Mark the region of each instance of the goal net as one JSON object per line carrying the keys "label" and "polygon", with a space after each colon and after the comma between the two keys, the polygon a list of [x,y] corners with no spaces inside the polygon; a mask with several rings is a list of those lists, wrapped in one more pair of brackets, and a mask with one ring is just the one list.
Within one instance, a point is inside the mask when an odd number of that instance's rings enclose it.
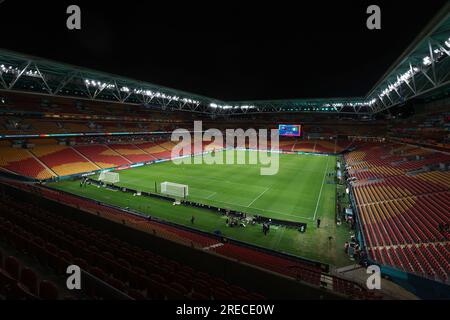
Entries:
{"label": "goal net", "polygon": [[119,177],[119,173],[113,172],[101,172],[99,176],[99,181],[101,181],[107,183],[113,183],[111,184],[117,183],[120,181]]}
{"label": "goal net", "polygon": [[169,195],[180,198],[186,198],[188,195],[188,185],[179,184],[170,182],[165,182],[161,183],[161,193]]}

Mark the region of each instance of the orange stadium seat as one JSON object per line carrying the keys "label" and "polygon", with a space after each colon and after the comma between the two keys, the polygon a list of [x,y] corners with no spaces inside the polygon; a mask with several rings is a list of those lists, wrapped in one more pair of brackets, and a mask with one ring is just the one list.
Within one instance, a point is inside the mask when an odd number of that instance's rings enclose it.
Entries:
{"label": "orange stadium seat", "polygon": [[110,144],[109,147],[129,160],[134,163],[139,162],[144,162],[154,160],[154,158],[145,151],[138,146],[137,146],[133,144]]}
{"label": "orange stadium seat", "polygon": [[[417,147],[394,144],[377,144],[370,143],[344,156],[349,169],[350,176],[359,178],[352,188],[354,197],[361,219],[362,228],[368,247],[373,259],[379,263],[391,265],[400,269],[444,282],[448,280],[448,265],[444,256],[435,249],[450,240],[450,233],[440,230],[440,226],[450,224],[450,195],[448,177],[449,171],[430,171],[412,175],[406,175],[407,170],[414,170],[422,168],[424,164],[438,164],[442,161],[446,162],[450,160],[446,154],[435,154],[425,150],[417,150]],[[427,160],[420,160],[402,163],[404,157],[424,155]]]}
{"label": "orange stadium seat", "polygon": [[56,145],[37,145],[30,151],[59,176],[69,175],[97,170],[101,168],[94,164],[71,147]]}
{"label": "orange stadium seat", "polygon": [[98,166],[102,168],[109,168],[124,165],[130,164],[131,162],[110,148],[104,145],[80,145],[73,147],[78,151],[93,162]]}
{"label": "orange stadium seat", "polygon": [[56,175],[48,169],[43,166],[28,150],[9,147],[4,147],[0,147],[0,167],[8,171],[13,172],[17,174],[26,176],[38,179],[48,179]]}

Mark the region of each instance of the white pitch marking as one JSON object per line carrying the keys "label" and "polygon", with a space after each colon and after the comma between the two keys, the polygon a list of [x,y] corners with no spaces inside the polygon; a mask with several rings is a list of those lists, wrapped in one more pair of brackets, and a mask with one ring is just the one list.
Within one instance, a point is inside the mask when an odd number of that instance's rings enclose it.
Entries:
{"label": "white pitch marking", "polygon": [[327,162],[326,169],[324,173],[323,179],[321,187],[317,201],[315,210],[313,220],[314,221],[316,220],[316,216],[322,192],[325,179],[328,167],[329,158],[327,158]]}
{"label": "white pitch marking", "polygon": [[223,243],[219,243],[206,247],[204,247],[203,250],[207,250],[214,249],[220,247],[224,245]]}
{"label": "white pitch marking", "polygon": [[[251,207],[251,209],[255,209],[260,211],[272,213],[281,215],[286,216],[294,217],[303,219],[312,220],[314,220],[310,217],[305,217],[297,215],[289,214],[277,211],[270,210],[257,207]],[[245,206],[235,203],[217,200],[210,200],[213,202],[231,205],[239,207],[246,208]],[[205,199],[206,201],[206,198],[201,197],[197,199]]]}
{"label": "white pitch marking", "polygon": [[210,199],[211,198],[217,194],[217,192],[212,192],[209,196],[204,199]]}
{"label": "white pitch marking", "polygon": [[265,193],[269,190],[270,190],[270,187],[267,188],[261,193],[248,205],[246,206],[249,207],[257,200]]}

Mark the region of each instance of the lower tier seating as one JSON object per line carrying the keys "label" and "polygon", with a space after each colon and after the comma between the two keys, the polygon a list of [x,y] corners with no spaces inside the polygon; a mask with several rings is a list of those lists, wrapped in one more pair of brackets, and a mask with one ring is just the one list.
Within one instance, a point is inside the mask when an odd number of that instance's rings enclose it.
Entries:
{"label": "lower tier seating", "polygon": [[35,178],[40,179],[48,179],[54,176],[52,172],[46,168],[27,150],[8,147],[0,147],[0,167],[8,171],[21,175]]}
{"label": "lower tier seating", "polygon": [[76,146],[75,149],[82,154],[88,158],[98,166],[102,168],[109,168],[124,165],[130,164],[131,162],[110,148],[104,145],[82,145],[80,146]]}
{"label": "lower tier seating", "polygon": [[[25,203],[11,205],[13,199],[3,198],[0,202],[0,221],[1,235],[15,246],[27,252],[43,264],[55,270],[56,274],[64,274],[67,266],[73,264],[77,264],[90,273],[131,298],[140,299],[211,299],[219,300],[237,298],[242,299],[264,299],[261,295],[249,292],[241,287],[230,284],[225,281],[202,272],[197,272],[189,267],[149,251],[138,248],[78,222],[64,218],[52,212],[36,208],[32,205]],[[87,287],[85,293],[92,298],[103,298],[98,296],[95,288]]]}
{"label": "lower tier seating", "polygon": [[60,176],[76,174],[82,172],[86,172],[98,170],[100,168],[95,165],[70,147],[57,145],[38,145],[33,148],[31,152],[51,169],[55,173]]}
{"label": "lower tier seating", "polygon": [[411,168],[416,169],[416,166],[398,165],[396,161],[403,161],[396,154],[409,155],[424,155],[430,152],[415,147],[398,144],[379,144],[369,143],[345,156],[350,178],[357,178],[352,183],[352,194],[356,207],[370,258],[379,263],[387,265],[445,283],[449,281],[450,270],[448,261],[450,237],[450,231],[448,227],[450,223],[450,184],[449,180],[450,172],[441,166],[441,161],[446,161],[446,156],[433,155],[428,158],[434,160],[434,170],[429,169],[419,173],[406,175],[406,169]]}

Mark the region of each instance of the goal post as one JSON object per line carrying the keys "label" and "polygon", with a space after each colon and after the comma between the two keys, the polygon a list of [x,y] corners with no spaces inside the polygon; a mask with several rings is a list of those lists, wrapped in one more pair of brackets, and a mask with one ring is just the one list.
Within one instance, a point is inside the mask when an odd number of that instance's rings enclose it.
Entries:
{"label": "goal post", "polygon": [[110,183],[113,184],[120,182],[119,173],[113,172],[101,172],[99,176],[99,181],[106,183]]}
{"label": "goal post", "polygon": [[161,188],[161,194],[164,194],[176,197],[177,198],[186,198],[189,194],[189,190],[188,185],[180,184],[169,182],[162,182],[160,186]]}

